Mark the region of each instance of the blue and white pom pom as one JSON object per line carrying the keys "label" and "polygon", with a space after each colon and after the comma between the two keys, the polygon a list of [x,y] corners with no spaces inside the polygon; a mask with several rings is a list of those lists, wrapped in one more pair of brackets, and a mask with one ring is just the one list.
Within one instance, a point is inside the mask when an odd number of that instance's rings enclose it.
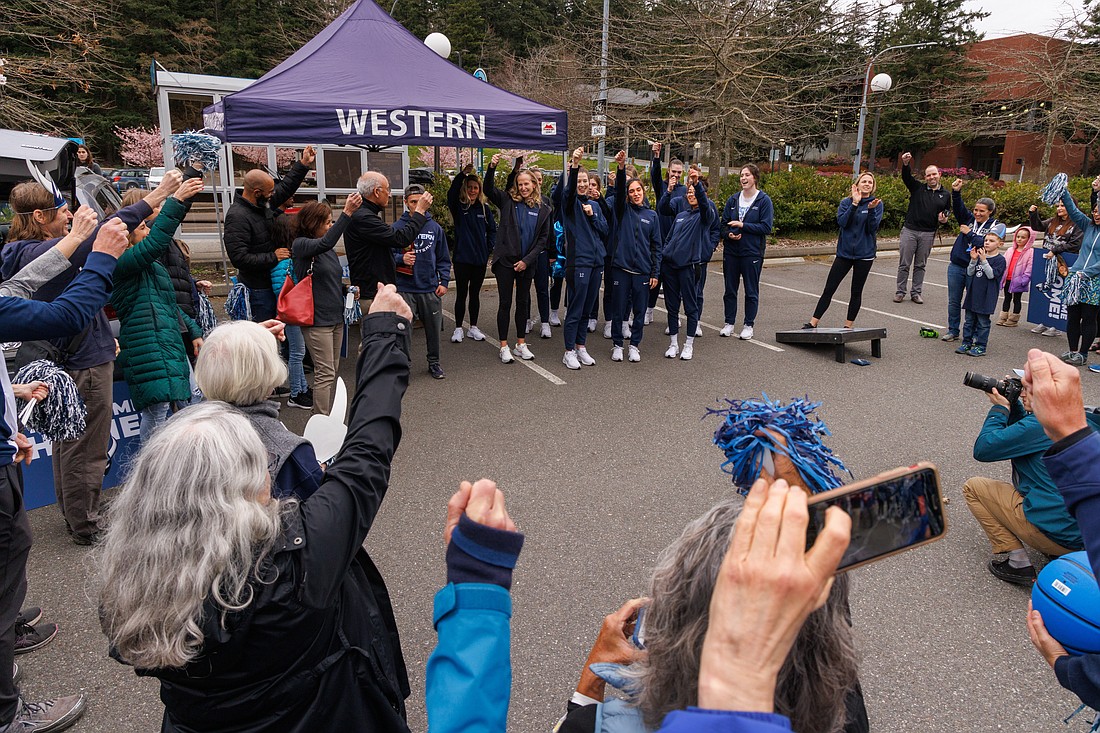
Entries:
{"label": "blue and white pom pom", "polygon": [[245,285],[234,278],[234,283],[227,296],[224,307],[227,315],[233,320],[252,320],[252,316],[249,298],[249,290]]}
{"label": "blue and white pom pom", "polygon": [[361,320],[362,316],[359,299],[356,297],[359,292],[359,288],[351,285],[345,298],[344,321],[345,325],[351,325]]}
{"label": "blue and white pom pom", "polygon": [[[27,427],[41,434],[50,441],[74,440],[84,434],[86,426],[87,408],[71,376],[50,360],[37,360],[29,363],[17,372],[13,383],[26,384],[37,381],[44,382],[48,388],[48,397],[33,407],[24,422]],[[28,403],[18,399],[18,407],[21,412]]]}
{"label": "blue and white pom pom", "polygon": [[1064,173],[1057,173],[1040,194],[1040,198],[1048,205],[1055,205],[1061,198],[1068,186],[1068,176]]}
{"label": "blue and white pom pom", "polygon": [[211,331],[218,326],[218,322],[217,317],[212,304],[208,296],[204,293],[200,291],[198,294],[198,303],[196,323],[202,331],[204,337],[208,336]]}
{"label": "blue and white pom pom", "polygon": [[172,141],[176,163],[182,166],[191,161],[200,161],[206,169],[213,170],[218,168],[221,156],[222,142],[215,136],[196,131],[188,131],[172,136]]}
{"label": "blue and white pom pom", "polygon": [[[723,421],[715,432],[713,441],[723,452],[726,458],[720,469],[729,474],[739,493],[746,495],[765,467],[774,475],[772,454],[779,453],[787,456],[803,478],[810,493],[819,493],[841,486],[843,482],[836,471],[852,474],[822,441],[822,437],[831,435],[825,423],[813,417],[814,410],[823,403],[794,398],[786,405],[769,399],[765,392],[762,400],[719,400],[727,405],[719,408],[708,408],[706,417],[717,416]],[[765,431],[770,431],[786,438],[787,446],[783,445]]]}

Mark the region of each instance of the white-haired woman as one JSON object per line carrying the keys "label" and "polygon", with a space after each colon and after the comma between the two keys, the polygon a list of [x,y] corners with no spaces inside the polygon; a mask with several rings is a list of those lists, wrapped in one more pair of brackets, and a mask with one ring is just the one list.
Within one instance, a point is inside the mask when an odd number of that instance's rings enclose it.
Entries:
{"label": "white-haired woman", "polygon": [[135,667],[139,675],[158,677],[165,709],[162,731],[305,732],[365,730],[407,731],[404,702],[410,689],[388,591],[362,544],[386,494],[392,457],[399,441],[401,401],[410,377],[406,346],[411,313],[393,286],[379,287],[363,326],[364,337],[347,439],[316,493],[305,503],[271,498],[267,450],[240,412],[223,403],[205,403],[182,410],[144,446],[112,507],[108,532],[100,550],[100,618],[114,657]]}

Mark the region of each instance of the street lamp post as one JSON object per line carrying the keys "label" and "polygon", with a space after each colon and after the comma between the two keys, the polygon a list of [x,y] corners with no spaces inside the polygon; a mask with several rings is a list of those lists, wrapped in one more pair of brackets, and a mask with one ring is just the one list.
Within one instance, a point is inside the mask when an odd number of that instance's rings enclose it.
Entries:
{"label": "street lamp post", "polygon": [[887,52],[900,49],[926,47],[940,45],[936,42],[923,42],[912,44],[906,44],[888,47],[875,54],[869,61],[866,68],[857,134],[857,150],[853,165],[853,177],[857,177],[860,171],[867,110],[867,103],[868,93],[871,82],[871,70],[876,59]]}
{"label": "street lamp post", "polygon": [[[601,68],[598,101],[598,108],[606,120],[606,111],[608,91],[608,49],[609,23],[609,0],[603,0],[603,13],[601,51]],[[598,143],[597,158],[597,173],[602,176],[604,171],[606,126],[604,130],[605,135],[600,136]],[[604,120],[600,120],[597,124],[605,124]]]}

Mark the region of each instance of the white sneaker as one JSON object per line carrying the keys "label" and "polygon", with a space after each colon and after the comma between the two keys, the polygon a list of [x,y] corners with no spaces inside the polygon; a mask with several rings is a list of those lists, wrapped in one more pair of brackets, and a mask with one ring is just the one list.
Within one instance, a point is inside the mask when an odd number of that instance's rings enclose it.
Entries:
{"label": "white sneaker", "polygon": [[532,360],[535,358],[526,343],[519,343],[513,351],[514,355],[525,360]]}
{"label": "white sneaker", "polygon": [[629,325],[628,325],[627,321],[624,321],[622,327],[622,337],[625,339],[630,339],[632,332]]}
{"label": "white sneaker", "polygon": [[530,319],[526,320],[525,334],[530,333],[533,327],[533,323],[535,323]]}
{"label": "white sneaker", "polygon": [[678,356],[679,352],[679,348],[677,343],[673,342],[665,352],[665,357],[674,359]]}
{"label": "white sneaker", "polygon": [[697,324],[696,332],[695,332],[694,336],[697,337],[702,337],[703,335],[703,330],[701,325]]}
{"label": "white sneaker", "polygon": [[637,363],[641,361],[641,358],[639,348],[631,344],[628,348],[628,361]]}
{"label": "white sneaker", "polygon": [[1040,334],[1048,328],[1044,324],[1040,324],[1029,330],[1032,334]]}
{"label": "white sneaker", "polygon": [[623,362],[623,348],[620,346],[614,346],[611,352],[611,360],[614,362]]}
{"label": "white sneaker", "polygon": [[544,339],[548,339],[552,337],[551,330],[551,324],[545,322],[541,324],[541,328],[540,337]]}
{"label": "white sneaker", "polygon": [[578,346],[576,350],[576,354],[579,361],[583,366],[592,366],[596,364],[596,360],[590,355],[586,348],[582,346]]}
{"label": "white sneaker", "polygon": [[693,355],[693,344],[686,344],[683,348],[680,353],[680,360],[691,360]]}
{"label": "white sneaker", "polygon": [[596,319],[589,319],[588,321],[587,328],[588,332],[595,332],[597,325]]}
{"label": "white sneaker", "polygon": [[469,328],[468,333],[470,338],[476,341],[482,341],[485,339],[485,335],[484,335],[475,324]]}
{"label": "white sneaker", "polygon": [[723,327],[719,332],[719,336],[724,337],[729,337],[733,335],[735,328],[735,324],[726,323]]}
{"label": "white sneaker", "polygon": [[666,335],[670,335],[670,327],[668,326],[666,326],[664,330],[664,334]]}
{"label": "white sneaker", "polygon": [[568,368],[572,370],[579,370],[581,366],[576,352],[574,349],[573,351],[566,351],[563,357],[563,364]]}
{"label": "white sneaker", "polygon": [[507,346],[503,346],[500,350],[500,358],[501,362],[505,364],[512,363],[514,360],[511,350]]}
{"label": "white sneaker", "polygon": [[462,328],[458,326],[454,331],[450,340],[455,343],[459,343],[463,341],[464,337],[464,332]]}
{"label": "white sneaker", "polygon": [[653,318],[653,308],[647,308],[644,317],[643,322],[644,320],[644,325],[651,325]]}
{"label": "white sneaker", "polygon": [[551,311],[549,322],[551,326],[561,326],[560,318],[557,310]]}
{"label": "white sneaker", "polygon": [[606,321],[603,336],[606,339],[610,339],[612,336],[612,324],[610,321]]}
{"label": "white sneaker", "polygon": [[752,326],[745,325],[740,333],[738,338],[742,340],[751,340],[753,337],[754,331]]}
{"label": "white sneaker", "polygon": [[1061,331],[1054,327],[1049,327],[1044,330],[1042,334],[1044,336],[1050,337],[1061,336],[1065,333]]}

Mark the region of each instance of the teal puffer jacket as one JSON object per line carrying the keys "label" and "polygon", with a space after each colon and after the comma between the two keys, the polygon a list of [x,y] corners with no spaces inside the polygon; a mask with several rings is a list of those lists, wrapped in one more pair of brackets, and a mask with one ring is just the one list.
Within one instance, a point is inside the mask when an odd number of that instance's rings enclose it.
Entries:
{"label": "teal puffer jacket", "polygon": [[171,278],[159,260],[171,244],[174,233],[190,207],[171,196],[165,203],[150,232],[142,241],[128,249],[119,259],[115,271],[111,302],[120,320],[119,340],[121,351],[117,359],[131,392],[132,404],[139,410],[156,403],[188,399],[190,395],[189,366],[180,332],[185,329],[193,341],[203,335],[199,326],[179,308]]}

